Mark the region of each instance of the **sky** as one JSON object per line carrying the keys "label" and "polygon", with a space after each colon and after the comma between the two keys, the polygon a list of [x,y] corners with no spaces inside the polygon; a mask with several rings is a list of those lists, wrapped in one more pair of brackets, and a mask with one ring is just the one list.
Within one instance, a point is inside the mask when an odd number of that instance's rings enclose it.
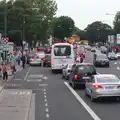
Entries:
{"label": "sky", "polygon": [[[64,16],[69,16],[75,21],[75,25],[80,29],[84,29],[86,28],[88,24],[90,24],[95,21],[101,21],[101,22],[109,24],[111,26],[113,26],[113,23],[114,17],[117,11],[120,11],[120,0],[56,0],[58,7],[57,16],[66,15]],[[106,13],[113,14],[111,15],[106,15]]]}

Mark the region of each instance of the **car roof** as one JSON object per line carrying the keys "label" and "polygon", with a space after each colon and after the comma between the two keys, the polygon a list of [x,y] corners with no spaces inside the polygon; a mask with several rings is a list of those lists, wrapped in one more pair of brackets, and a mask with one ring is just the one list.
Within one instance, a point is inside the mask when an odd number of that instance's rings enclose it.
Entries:
{"label": "car roof", "polygon": [[86,65],[84,64],[90,65],[94,65],[91,63],[76,63],[77,67],[79,65]]}
{"label": "car roof", "polygon": [[110,77],[115,77],[115,75],[111,74],[97,74],[99,75],[94,75],[94,77],[105,77],[103,76]]}

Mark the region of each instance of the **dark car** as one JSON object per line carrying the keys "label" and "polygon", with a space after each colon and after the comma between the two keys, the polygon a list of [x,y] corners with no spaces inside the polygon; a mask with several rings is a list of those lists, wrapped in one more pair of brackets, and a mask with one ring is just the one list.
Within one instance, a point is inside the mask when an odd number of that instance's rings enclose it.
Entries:
{"label": "dark car", "polygon": [[95,67],[102,66],[104,66],[109,67],[109,63],[110,65],[109,60],[105,54],[99,54],[101,55],[97,55],[95,59],[94,57],[93,63]]}
{"label": "dark car", "polygon": [[45,55],[46,56],[42,59],[43,61],[43,67],[47,67],[45,66],[51,67],[51,54],[49,54]]}
{"label": "dark car", "polygon": [[82,85],[84,88],[85,86],[86,81],[90,80],[92,76],[92,75],[96,75],[97,73],[96,74],[96,70],[94,66],[95,65],[93,65],[90,63],[77,63],[79,64],[74,64],[72,67],[71,72],[69,76],[69,84],[73,86],[72,87],[75,89],[77,86],[78,85]]}

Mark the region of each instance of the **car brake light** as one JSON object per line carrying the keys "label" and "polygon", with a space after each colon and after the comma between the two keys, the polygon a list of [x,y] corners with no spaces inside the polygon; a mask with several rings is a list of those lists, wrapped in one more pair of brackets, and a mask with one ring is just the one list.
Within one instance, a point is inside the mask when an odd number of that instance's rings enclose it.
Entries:
{"label": "car brake light", "polygon": [[96,89],[103,88],[103,87],[97,84],[96,84],[92,86]]}
{"label": "car brake light", "polygon": [[44,61],[47,59],[45,58],[41,59]]}
{"label": "car brake light", "polygon": [[85,67],[89,66],[87,65],[89,64],[84,64]]}
{"label": "car brake light", "polygon": [[51,64],[54,64],[54,62],[55,61],[51,60]]}
{"label": "car brake light", "polygon": [[118,85],[117,88],[120,88],[120,85]]}
{"label": "car brake light", "polygon": [[34,59],[30,59],[30,62],[34,61],[32,60]]}
{"label": "car brake light", "polygon": [[78,80],[78,75],[74,75],[74,80]]}

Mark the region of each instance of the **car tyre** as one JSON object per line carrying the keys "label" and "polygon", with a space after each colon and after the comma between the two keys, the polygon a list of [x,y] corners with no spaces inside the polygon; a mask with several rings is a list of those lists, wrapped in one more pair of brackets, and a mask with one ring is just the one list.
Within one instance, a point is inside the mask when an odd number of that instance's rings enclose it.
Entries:
{"label": "car tyre", "polygon": [[91,101],[94,102],[96,102],[96,97],[95,99],[92,95],[91,97]]}
{"label": "car tyre", "polygon": [[72,88],[75,89],[77,88],[77,85],[74,83],[72,83]]}
{"label": "car tyre", "polygon": [[43,67],[46,67],[45,63],[44,65],[43,63]]}

